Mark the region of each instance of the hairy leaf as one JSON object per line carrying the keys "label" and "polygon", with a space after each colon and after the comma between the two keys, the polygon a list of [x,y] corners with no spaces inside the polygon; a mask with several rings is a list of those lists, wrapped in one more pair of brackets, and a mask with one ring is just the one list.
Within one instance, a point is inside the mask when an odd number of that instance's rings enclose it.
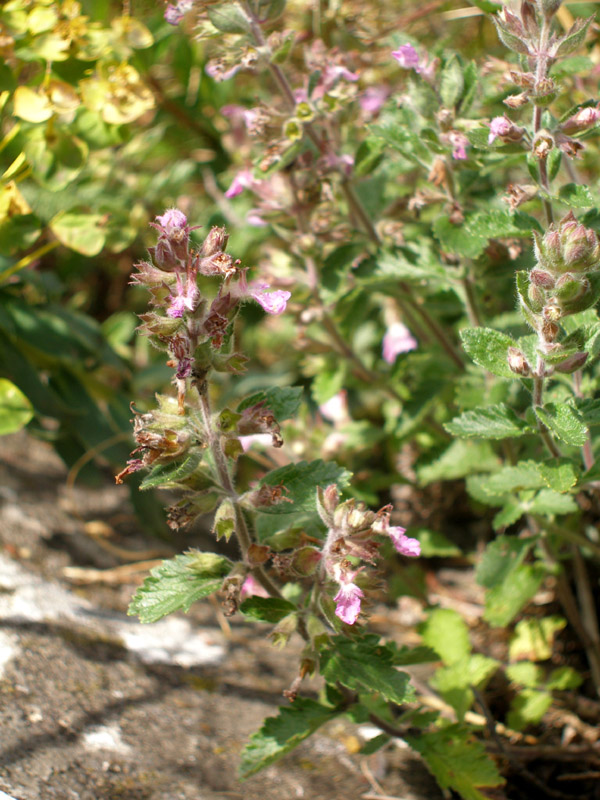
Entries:
{"label": "hairy leaf", "polygon": [[346,470],[333,463],[327,463],[320,460],[310,462],[301,461],[272,471],[260,481],[260,485],[277,486],[282,484],[287,491],[285,496],[292,501],[282,503],[269,507],[260,508],[262,514],[292,514],[301,511],[307,512],[316,511],[316,490],[318,486],[324,488],[330,484],[337,483],[341,488],[349,483],[350,473]]}
{"label": "hairy leaf", "polygon": [[566,403],[548,403],[542,407],[536,407],[535,412],[541,422],[549,428],[555,436],[571,446],[583,446],[587,440],[587,428],[579,412],[572,406]]}
{"label": "hairy leaf", "polygon": [[456,611],[449,609],[442,609],[438,608],[431,612],[427,620],[423,625],[420,631],[425,644],[438,653],[444,664],[451,665],[460,661],[468,656],[471,651],[471,647],[467,625]]}
{"label": "hairy leaf", "polygon": [[482,407],[465,412],[444,425],[447,431],[451,434],[467,438],[472,437],[490,439],[501,439],[521,436],[532,431],[528,424],[517,416],[514,411],[504,404],[500,403],[492,406]]}

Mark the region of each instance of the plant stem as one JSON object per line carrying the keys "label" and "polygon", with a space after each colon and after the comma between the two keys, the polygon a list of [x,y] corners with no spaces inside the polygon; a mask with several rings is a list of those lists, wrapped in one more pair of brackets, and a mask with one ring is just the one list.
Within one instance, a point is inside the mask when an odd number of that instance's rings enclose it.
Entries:
{"label": "plant stem", "polygon": [[[585,467],[588,471],[595,463],[595,458],[593,453],[591,432],[588,427],[587,434],[587,440],[582,448],[582,456]],[[578,370],[573,373],[573,386],[576,397],[583,398],[582,385],[582,370]]]}
{"label": "plant stem", "polygon": [[[244,560],[248,566],[248,552],[252,541],[243,510],[239,503],[239,498],[232,481],[225,454],[221,445],[220,436],[213,423],[208,392],[206,384],[202,386],[196,384],[208,447],[212,455],[219,480],[223,489],[230,499],[233,505],[235,517],[235,533]],[[280,590],[261,566],[253,566],[250,570],[254,576],[269,593],[273,597],[282,598]]]}

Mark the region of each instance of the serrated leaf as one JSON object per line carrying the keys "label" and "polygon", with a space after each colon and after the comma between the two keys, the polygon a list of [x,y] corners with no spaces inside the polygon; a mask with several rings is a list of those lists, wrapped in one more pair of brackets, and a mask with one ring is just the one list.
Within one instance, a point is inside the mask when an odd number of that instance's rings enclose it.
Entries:
{"label": "serrated leaf", "polygon": [[506,466],[486,478],[482,477],[480,485],[483,491],[492,496],[503,496],[510,493],[523,490],[540,488],[545,485],[536,463],[532,461],[525,461],[513,466]]}
{"label": "serrated leaf", "polygon": [[163,465],[158,465],[153,468],[149,474],[145,477],[140,486],[140,490],[146,490],[154,488],[166,488],[175,486],[180,483],[193,474],[202,461],[203,451],[197,448],[191,450],[184,460]]}
{"label": "serrated leaf", "polygon": [[337,709],[322,705],[308,698],[297,697],[291,706],[279,707],[278,717],[267,717],[259,731],[252,735],[242,754],[239,773],[242,780],[247,778],[273,763],[292,750],[320,727],[340,713]]}
{"label": "serrated leaf", "polygon": [[448,423],[444,424],[445,429],[451,434],[466,438],[470,437],[492,439],[502,439],[512,437],[518,437],[528,433],[532,430],[528,424],[517,416],[514,411],[504,404],[500,403],[492,406],[482,407],[465,412]]}
{"label": "serrated leaf", "polygon": [[587,208],[595,205],[594,200],[588,187],[580,184],[570,183],[561,187],[558,193],[558,200],[570,207],[577,208]]}
{"label": "serrated leaf", "polygon": [[535,542],[532,538],[523,539],[512,536],[500,536],[487,545],[481,560],[476,570],[475,576],[478,584],[489,589],[502,584],[510,574],[521,564]]}
{"label": "serrated leaf", "polygon": [[538,723],[552,704],[552,696],[549,692],[541,691],[531,688],[526,688],[517,694],[511,702],[509,710],[507,714],[507,723],[510,728],[520,731],[529,725]]}
{"label": "serrated leaf", "polygon": [[440,457],[429,463],[418,467],[417,471],[419,483],[424,486],[435,481],[444,480],[452,480],[462,478],[474,471],[481,472],[488,470],[493,471],[498,465],[499,461],[489,442],[478,442],[458,439],[453,441]]}
{"label": "serrated leaf", "polygon": [[272,623],[277,623],[290,614],[298,610],[294,604],[282,598],[268,597],[252,596],[243,601],[239,609],[243,615],[250,619]]}
{"label": "serrated leaf", "polygon": [[501,585],[497,585],[486,593],[484,619],[493,627],[504,627],[508,625],[538,590],[547,573],[546,569],[543,564],[523,564],[511,571]]}
{"label": "serrated leaf", "polygon": [[543,680],[543,670],[537,665],[530,662],[521,662],[509,665],[506,669],[506,673],[510,680],[527,688],[534,688],[540,685]]}
{"label": "serrated leaf", "polygon": [[557,458],[553,459],[549,459],[537,465],[538,470],[546,486],[556,492],[562,493],[567,492],[575,485],[581,472],[579,465],[566,458]]}
{"label": "serrated leaf", "polygon": [[457,612],[451,609],[435,609],[430,614],[420,631],[424,643],[438,653],[445,665],[451,665],[465,659],[471,652],[471,647],[467,625]]}
{"label": "serrated leaf", "polygon": [[378,642],[378,636],[368,636],[354,642],[338,636],[332,643],[332,647],[321,654],[321,673],[328,682],[333,683],[338,682],[354,691],[367,691],[380,693],[386,700],[402,705],[414,697],[414,691],[410,685],[410,676],[396,669],[393,664],[394,649]]}
{"label": "serrated leaf", "polygon": [[525,508],[520,501],[513,500],[509,500],[503,504],[502,508],[494,517],[492,521],[492,526],[495,531],[504,529],[518,521],[525,512]]}
{"label": "serrated leaf", "polygon": [[546,689],[557,691],[564,691],[578,688],[583,682],[583,677],[574,669],[567,666],[563,666],[552,671],[546,684]]}
{"label": "serrated leaf", "polygon": [[529,53],[529,49],[525,41],[509,31],[504,25],[501,19],[497,14],[492,19],[496,27],[498,36],[504,45],[509,49],[519,54],[526,55]]}
{"label": "serrated leaf", "polygon": [[536,407],[535,412],[540,421],[559,439],[570,445],[577,446],[582,446],[586,443],[588,434],[586,425],[576,408],[566,403],[548,403],[541,407]]}
{"label": "serrated leaf", "polygon": [[10,381],[4,378],[0,378],[0,435],[4,435],[15,432],[21,429],[32,419],[34,412],[32,404],[19,388]]}
{"label": "serrated leaf", "polygon": [[464,800],[487,800],[478,787],[495,787],[504,783],[492,758],[487,755],[484,745],[475,739],[469,730],[457,725],[451,725],[436,731],[423,734],[418,737],[411,736],[406,739],[409,745],[422,755],[428,767],[438,782],[442,789],[453,789]]}
{"label": "serrated leaf", "polygon": [[551,616],[540,619],[525,619],[516,624],[514,635],[509,646],[510,661],[526,660],[531,661],[543,661],[551,658],[554,638],[557,632],[566,626],[566,620],[557,616]]}
{"label": "serrated leaf", "polygon": [[455,710],[458,718],[461,723],[474,700],[474,695],[471,687],[482,688],[489,679],[498,668],[498,661],[480,654],[470,655],[451,665],[438,669],[430,681],[432,688],[439,692],[442,696]]}
{"label": "serrated leaf", "polygon": [[516,346],[516,342],[510,337],[498,331],[487,328],[468,328],[460,331],[460,337],[465,350],[475,363],[492,373],[500,377],[514,379],[515,375],[511,370],[508,364],[508,349]]}
{"label": "serrated leaf", "polygon": [[475,259],[483,252],[487,243],[487,237],[481,236],[467,228],[467,224],[462,224],[458,225],[451,222],[448,216],[439,215],[433,225],[432,230],[434,235],[439,241],[443,250],[452,253],[468,258]]}
{"label": "serrated leaf", "polygon": [[527,510],[534,514],[541,514],[546,515],[575,513],[579,508],[576,501],[572,495],[568,494],[561,494],[548,489],[544,489],[538,493],[534,499],[527,504]]}
{"label": "serrated leaf", "polygon": [[304,461],[286,466],[272,471],[260,481],[260,485],[277,486],[281,484],[287,489],[286,496],[291,501],[259,509],[264,514],[292,514],[300,512],[316,512],[316,490],[319,486],[323,488],[334,483],[341,487],[346,486],[351,476],[348,471],[334,463],[317,460],[310,462]]}
{"label": "serrated leaf", "polygon": [[190,551],[163,562],[152,570],[150,575],[137,590],[128,608],[128,615],[137,615],[142,623],[154,622],[175,611],[180,610],[187,612],[194,602],[219,590],[223,583],[224,576],[228,574],[231,568],[231,562],[225,558],[212,553],[213,559],[209,567],[198,559],[199,553]]}
{"label": "serrated leaf", "polygon": [[256,393],[244,399],[237,407],[237,411],[241,412],[245,409],[264,401],[267,408],[272,412],[276,419],[280,422],[296,416],[302,399],[303,387],[273,387]]}

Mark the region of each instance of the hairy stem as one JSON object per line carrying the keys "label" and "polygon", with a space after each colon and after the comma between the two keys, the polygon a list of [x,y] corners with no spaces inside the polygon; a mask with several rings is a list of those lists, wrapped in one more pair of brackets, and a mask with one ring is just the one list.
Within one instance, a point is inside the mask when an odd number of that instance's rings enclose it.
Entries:
{"label": "hairy stem", "polygon": [[[218,431],[215,429],[206,385],[202,386],[197,386],[207,443],[213,458],[218,477],[222,487],[233,504],[235,517],[235,533],[244,561],[248,564],[248,552],[252,541],[243,510],[239,503],[239,497],[234,487]],[[282,597],[279,589],[260,565],[251,568],[252,574],[273,597]]]}

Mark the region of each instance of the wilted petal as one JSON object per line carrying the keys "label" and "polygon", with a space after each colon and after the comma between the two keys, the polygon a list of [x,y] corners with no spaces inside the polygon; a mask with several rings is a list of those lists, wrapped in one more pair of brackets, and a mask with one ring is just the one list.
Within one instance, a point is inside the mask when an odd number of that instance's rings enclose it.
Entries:
{"label": "wilted petal", "polygon": [[248,574],[241,587],[240,592],[240,601],[242,601],[248,597],[252,596],[265,597],[269,597],[269,593],[257,580],[251,573]]}

